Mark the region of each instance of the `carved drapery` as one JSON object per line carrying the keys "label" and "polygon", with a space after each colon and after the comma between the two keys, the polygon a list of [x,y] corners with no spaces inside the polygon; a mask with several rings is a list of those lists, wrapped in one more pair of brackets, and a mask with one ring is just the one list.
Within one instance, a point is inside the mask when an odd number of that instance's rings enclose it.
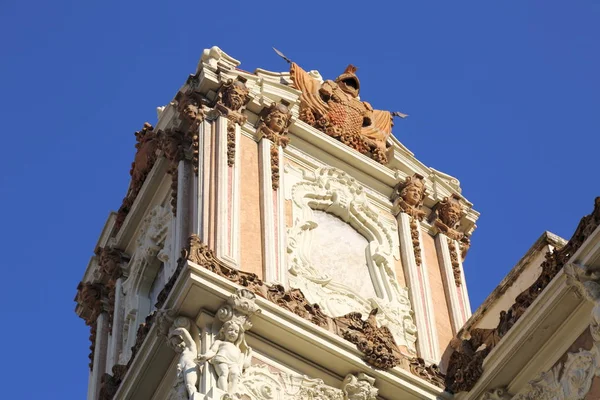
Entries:
{"label": "carved drapery", "polygon": [[[515,303],[506,311],[500,312],[500,320],[497,327],[493,329],[475,329],[468,333],[472,336],[468,339],[456,338],[453,343],[454,351],[450,357],[446,378],[447,385],[453,392],[467,391],[471,390],[483,373],[483,360],[525,312],[556,275],[565,265],[570,258],[600,224],[600,197],[596,197],[593,213],[582,218],[570,240],[564,247],[555,250],[546,254],[546,259],[541,265],[542,271],[540,275],[532,285],[516,297]],[[549,371],[534,385],[532,390],[542,390],[541,387],[545,387],[545,382],[549,379],[553,382],[557,381],[560,368],[556,372]],[[532,399],[537,397],[523,397],[518,400]]]}
{"label": "carved drapery", "polygon": [[[305,173],[305,179],[292,187],[292,197],[295,218],[294,226],[288,230],[289,280],[290,286],[301,289],[309,301],[319,304],[322,312],[332,317],[336,317],[355,311],[368,315],[373,309],[378,308],[377,321],[379,325],[388,327],[397,343],[415,352],[416,330],[412,317],[412,311],[407,289],[399,286],[394,269],[394,258],[393,254],[395,227],[382,221],[378,214],[371,208],[363,187],[352,178],[342,171],[329,167],[317,170],[312,177]],[[324,211],[337,217],[347,223],[368,241],[366,261],[378,297],[365,298],[349,287],[334,280],[314,266],[311,261],[311,246],[313,231],[317,226],[313,209]]]}

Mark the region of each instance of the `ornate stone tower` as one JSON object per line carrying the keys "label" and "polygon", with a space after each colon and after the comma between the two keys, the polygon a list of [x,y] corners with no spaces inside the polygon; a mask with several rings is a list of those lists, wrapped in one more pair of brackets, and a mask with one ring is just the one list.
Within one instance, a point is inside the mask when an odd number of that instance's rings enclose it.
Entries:
{"label": "ornate stone tower", "polygon": [[160,108],[156,127],[146,124],[136,135],[137,142],[129,189],[119,210],[109,217],[77,292],[77,312],[91,328],[92,345],[88,399],[364,399],[449,399],[440,371],[446,370],[448,344],[471,314],[462,266],[478,214],[463,197],[457,179],[421,164],[391,133],[395,113],[373,109],[369,103],[358,99],[361,84],[352,65],[334,80],[324,80],[317,71],[307,72],[293,62],[288,73],[257,70],[252,74],[238,69],[239,62],[215,47],[204,51],[197,69],[167,106]]}

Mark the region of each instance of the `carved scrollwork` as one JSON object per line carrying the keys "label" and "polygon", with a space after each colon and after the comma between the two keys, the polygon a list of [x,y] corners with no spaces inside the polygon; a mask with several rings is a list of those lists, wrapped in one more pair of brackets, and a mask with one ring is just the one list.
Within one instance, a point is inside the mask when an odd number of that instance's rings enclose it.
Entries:
{"label": "carved scrollwork", "polygon": [[[399,286],[393,266],[394,258],[392,249],[396,246],[393,237],[398,235],[392,230],[396,227],[385,223],[370,206],[364,188],[344,172],[330,167],[318,169],[313,176],[305,174],[305,179],[292,187],[292,201],[295,208],[294,214],[300,216],[288,231],[289,283],[291,287],[299,288],[311,303],[317,303],[323,313],[332,317],[338,317],[355,310],[367,316],[374,308],[380,309],[377,319],[379,326],[386,326],[394,336],[396,342],[412,352],[416,350],[416,328],[412,319],[412,311],[407,289]],[[348,224],[368,242],[368,254],[364,259],[370,275],[374,276],[372,290],[381,297],[369,297],[359,294],[355,289],[333,279],[314,265],[311,258],[313,231],[317,226],[315,211],[323,211],[337,217]]]}

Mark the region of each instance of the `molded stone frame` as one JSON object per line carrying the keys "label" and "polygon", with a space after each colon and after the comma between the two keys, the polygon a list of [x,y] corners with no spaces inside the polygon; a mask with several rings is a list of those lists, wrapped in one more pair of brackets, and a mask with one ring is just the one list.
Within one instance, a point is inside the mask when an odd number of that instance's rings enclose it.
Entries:
{"label": "molded stone frame", "polygon": [[[154,306],[151,301],[150,290],[155,279],[162,279],[164,284],[173,273],[175,262],[172,252],[172,232],[173,215],[168,206],[158,205],[152,209],[144,219],[136,244],[137,248],[130,262],[126,278],[122,283],[122,296],[117,292],[117,297],[122,297],[122,307],[115,307],[115,312],[118,316],[123,318],[123,324],[114,324],[122,327],[122,346],[118,360],[118,364],[126,364],[131,356],[131,348],[135,342],[138,327],[153,310]],[[157,276],[163,264],[162,277]]]}
{"label": "molded stone frame", "polygon": [[[291,287],[301,289],[309,301],[320,305],[324,313],[333,317],[339,316],[352,312],[359,312],[366,316],[373,308],[378,308],[380,312],[377,316],[379,323],[389,328],[399,346],[404,346],[411,352],[415,352],[416,330],[407,288],[399,286],[394,269],[393,249],[394,245],[393,235],[397,235],[390,224],[384,224],[378,214],[371,208],[363,187],[343,171],[330,167],[316,169],[315,174],[305,173],[303,181],[296,183],[291,189],[295,220],[292,228],[288,229],[288,282]],[[334,281],[312,264],[310,256],[313,231],[317,226],[313,210],[321,210],[333,215],[347,223],[368,240],[366,261],[378,298],[364,298],[349,287]]]}

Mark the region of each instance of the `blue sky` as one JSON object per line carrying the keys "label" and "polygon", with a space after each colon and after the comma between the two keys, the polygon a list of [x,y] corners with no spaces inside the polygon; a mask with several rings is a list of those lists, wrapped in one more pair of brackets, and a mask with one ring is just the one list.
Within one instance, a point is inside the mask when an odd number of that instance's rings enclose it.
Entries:
{"label": "blue sky", "polygon": [[0,159],[0,186],[4,216],[1,234],[3,286],[0,296],[5,311],[0,340],[3,345],[0,398],[82,399],[86,396],[89,329],[73,314],[75,291],[109,211],[118,208],[127,188],[135,140],[133,132],[156,119],[155,107],[168,103],[189,74],[194,72],[202,49],[217,45],[242,62],[241,69],[285,70],[288,66],[270,50],[273,45],[307,69],[317,69],[328,79],[337,76],[349,62],[359,67],[362,97],[376,108],[407,112],[411,117],[396,123],[394,133],[423,163],[459,178],[465,195],[482,214],[465,267],[473,305],[480,303],[545,229],[568,239],[582,216],[592,210],[594,196],[600,194],[596,155],[599,149],[600,69],[600,2],[589,0],[572,1],[350,2],[218,2],[3,1],[1,13],[0,108],[4,154]]}

